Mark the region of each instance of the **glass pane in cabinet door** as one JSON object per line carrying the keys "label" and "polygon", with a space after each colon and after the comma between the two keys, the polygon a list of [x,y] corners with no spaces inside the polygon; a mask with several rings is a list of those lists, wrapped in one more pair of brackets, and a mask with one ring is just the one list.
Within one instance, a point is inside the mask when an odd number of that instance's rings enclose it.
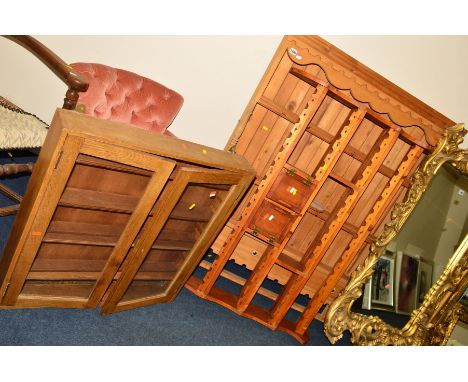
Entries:
{"label": "glass pane in cabinet door", "polygon": [[27,277],[21,295],[36,295],[48,297],[67,297],[88,298],[104,268],[140,199],[144,192],[153,172],[112,161],[85,155],[80,155],[72,171]]}
{"label": "glass pane in cabinet door", "polygon": [[151,249],[147,255],[120,302],[128,302],[133,300],[151,297],[164,296],[185,267],[190,265],[190,259],[197,254],[192,250],[217,210],[221,205],[230,189],[231,185],[200,184],[189,183],[171,213],[166,223],[154,242]]}

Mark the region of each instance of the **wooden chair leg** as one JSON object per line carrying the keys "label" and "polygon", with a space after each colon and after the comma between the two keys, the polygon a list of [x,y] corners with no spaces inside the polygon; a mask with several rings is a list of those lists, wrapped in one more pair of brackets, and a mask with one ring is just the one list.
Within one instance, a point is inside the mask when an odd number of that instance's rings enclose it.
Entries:
{"label": "wooden chair leg", "polygon": [[18,212],[20,204],[18,204],[14,205],[5,207],[0,207],[0,217],[16,214]]}
{"label": "wooden chair leg", "polygon": [[33,166],[34,168],[34,163],[30,162],[31,163],[21,164],[10,164],[0,165],[0,176],[6,176],[13,175],[24,172],[32,172]]}
{"label": "wooden chair leg", "polygon": [[[22,201],[23,197],[9,187],[1,183],[0,184],[0,193],[6,196],[13,201],[18,202],[18,204],[4,207],[0,207],[0,216],[6,216],[16,214]],[[33,166],[34,168],[34,163],[30,163],[22,164],[10,164],[0,165],[0,176],[7,175],[13,175],[24,172],[32,172]]]}
{"label": "wooden chair leg", "polygon": [[20,194],[17,193],[9,187],[1,183],[0,184],[0,193],[6,196],[12,200],[17,202],[21,202],[23,198]]}

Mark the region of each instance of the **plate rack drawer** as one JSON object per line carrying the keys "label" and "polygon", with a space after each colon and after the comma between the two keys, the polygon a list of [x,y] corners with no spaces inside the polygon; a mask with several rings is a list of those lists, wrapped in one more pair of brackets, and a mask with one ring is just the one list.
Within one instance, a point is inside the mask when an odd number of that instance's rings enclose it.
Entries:
{"label": "plate rack drawer", "polygon": [[267,195],[267,197],[296,212],[300,212],[306,203],[314,188],[312,181],[310,181],[298,175],[292,170],[283,169],[276,179]]}
{"label": "plate rack drawer", "polygon": [[268,238],[270,243],[279,242],[283,241],[291,226],[295,218],[294,214],[278,206],[265,198],[251,221],[250,227],[254,235],[259,234]]}

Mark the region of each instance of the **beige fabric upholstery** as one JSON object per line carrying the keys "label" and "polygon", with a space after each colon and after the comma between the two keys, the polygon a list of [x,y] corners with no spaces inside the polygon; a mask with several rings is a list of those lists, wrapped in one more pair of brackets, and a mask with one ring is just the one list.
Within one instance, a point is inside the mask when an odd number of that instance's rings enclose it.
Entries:
{"label": "beige fabric upholstery", "polygon": [[0,103],[0,150],[23,149],[38,148],[42,146],[48,131],[48,125],[43,122],[36,117],[19,109],[12,108]]}

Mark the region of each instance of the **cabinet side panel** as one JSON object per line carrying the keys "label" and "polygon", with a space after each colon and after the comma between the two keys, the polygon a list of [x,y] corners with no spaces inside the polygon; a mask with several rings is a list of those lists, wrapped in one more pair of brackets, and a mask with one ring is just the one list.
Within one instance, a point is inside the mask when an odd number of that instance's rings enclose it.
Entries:
{"label": "cabinet side panel", "polygon": [[27,188],[14,223],[3,253],[0,259],[0,295],[3,295],[10,276],[16,262],[15,249],[20,239],[21,234],[31,222],[29,218],[35,205],[39,199],[43,197],[48,184],[47,184],[59,155],[62,145],[68,133],[62,129],[62,122],[56,113],[53,120],[45,141],[28,183]]}

